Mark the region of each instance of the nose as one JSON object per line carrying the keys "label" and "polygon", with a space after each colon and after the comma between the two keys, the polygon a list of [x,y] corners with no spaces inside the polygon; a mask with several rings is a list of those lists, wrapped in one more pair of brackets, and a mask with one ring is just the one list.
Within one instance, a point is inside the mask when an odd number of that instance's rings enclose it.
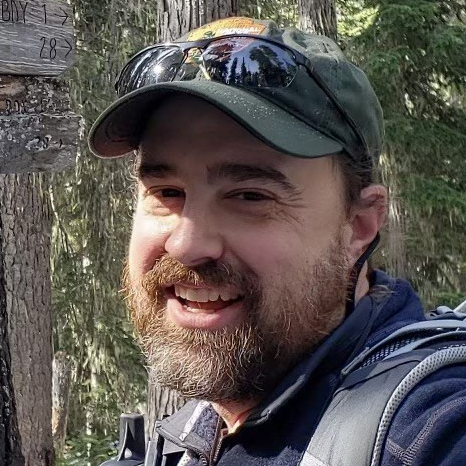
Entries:
{"label": "nose", "polygon": [[214,227],[205,217],[186,216],[182,215],[173,229],[170,233],[165,243],[165,249],[168,255],[176,259],[186,266],[196,266],[210,261],[219,259],[223,253],[223,242],[220,234]]}

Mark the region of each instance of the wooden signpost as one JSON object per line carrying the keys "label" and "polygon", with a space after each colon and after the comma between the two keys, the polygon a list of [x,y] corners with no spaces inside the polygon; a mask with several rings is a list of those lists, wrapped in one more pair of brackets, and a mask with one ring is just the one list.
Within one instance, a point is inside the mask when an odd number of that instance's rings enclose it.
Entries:
{"label": "wooden signpost", "polygon": [[[0,354],[1,384],[12,382],[13,390],[1,392],[12,416],[0,419],[10,430],[0,429],[0,464],[48,466],[53,463],[52,426],[52,349],[50,263],[51,220],[47,196],[48,177],[33,172],[47,172],[73,166],[77,153],[80,118],[71,111],[68,85],[56,78],[74,64],[76,42],[73,26],[73,11],[64,0],[0,0],[0,261],[4,266],[0,281],[0,336],[2,343]],[[10,393],[15,395],[16,402],[10,397]]]}
{"label": "wooden signpost", "polygon": [[73,164],[76,156],[79,124],[79,117],[70,110],[69,94],[66,86],[58,81],[49,79],[26,77],[0,76],[0,173],[19,173],[43,171],[60,170]]}
{"label": "wooden signpost", "polygon": [[47,1],[39,0],[0,0],[0,74],[28,75],[41,76],[57,76],[73,65],[75,54],[75,40],[72,20],[73,16],[71,6],[60,0]]}
{"label": "wooden signpost", "polygon": [[40,171],[61,170],[73,164],[77,150],[79,117],[71,112],[67,87],[59,81],[45,77],[56,77],[73,65],[76,43],[72,19],[73,15],[71,7],[62,0],[0,0],[0,173],[19,173]]}

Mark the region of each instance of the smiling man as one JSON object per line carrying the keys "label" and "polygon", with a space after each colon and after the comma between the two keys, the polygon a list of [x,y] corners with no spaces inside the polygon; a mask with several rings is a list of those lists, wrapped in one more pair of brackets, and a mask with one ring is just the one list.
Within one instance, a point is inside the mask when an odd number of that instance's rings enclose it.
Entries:
{"label": "smiling man", "polygon": [[[125,281],[132,318],[154,379],[193,401],[158,425],[159,441],[154,465],[377,465],[459,465],[465,458],[464,426],[448,437],[445,422],[454,406],[448,428],[465,420],[466,404],[464,358],[456,340],[454,352],[443,340],[441,348],[426,346],[425,336],[442,339],[449,324],[444,320],[426,321],[419,299],[407,283],[369,269],[366,261],[376,245],[386,215],[387,189],[375,183],[375,167],[381,148],[383,131],[381,108],[364,73],[350,63],[330,39],[293,30],[279,30],[273,22],[231,17],[190,33],[178,42],[149,47],[130,59],[116,83],[120,99],[107,109],[91,129],[91,149],[101,157],[118,157],[135,149],[138,192]],[[403,386],[405,377],[417,381],[407,390]],[[404,347],[418,341],[419,352]],[[441,451],[441,461],[432,462],[432,455]]]}
{"label": "smiling man", "polygon": [[[160,382],[186,395],[216,401],[223,410],[227,425],[234,426],[237,418],[258,401],[299,358],[306,354],[341,321],[344,315],[347,285],[351,266],[375,236],[383,218],[385,190],[379,186],[367,187],[363,195],[368,203],[348,220],[342,173],[335,158],[327,157],[310,160],[289,156],[269,147],[220,110],[195,96],[170,96],[159,104],[143,135],[138,163],[139,196],[129,254],[129,287],[133,292],[133,315],[138,333],[149,338],[142,341],[155,375]],[[239,406],[228,409],[231,402]],[[182,138],[178,128],[184,128]]]}

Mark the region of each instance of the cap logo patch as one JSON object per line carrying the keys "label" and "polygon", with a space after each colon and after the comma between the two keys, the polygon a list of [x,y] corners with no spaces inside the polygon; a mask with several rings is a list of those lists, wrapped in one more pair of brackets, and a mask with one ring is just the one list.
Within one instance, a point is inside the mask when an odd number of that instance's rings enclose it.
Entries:
{"label": "cap logo patch", "polygon": [[261,35],[266,28],[266,24],[257,22],[250,18],[240,17],[234,17],[232,18],[222,19],[206,25],[194,30],[187,35],[187,41],[195,41],[205,39],[214,38],[226,35],[235,34],[244,34]]}

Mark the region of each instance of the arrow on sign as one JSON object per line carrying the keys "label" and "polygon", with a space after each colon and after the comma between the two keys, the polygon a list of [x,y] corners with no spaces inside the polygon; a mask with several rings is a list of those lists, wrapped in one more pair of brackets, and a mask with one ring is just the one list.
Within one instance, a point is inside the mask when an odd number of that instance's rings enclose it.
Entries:
{"label": "arrow on sign", "polygon": [[68,49],[68,51],[65,56],[65,58],[67,57],[72,50],[73,48],[71,43],[66,39],[64,39],[67,44],[68,47],[63,47]]}
{"label": "arrow on sign", "polygon": [[63,15],[57,14],[55,15],[61,18],[65,18],[64,19],[62,23],[62,25],[64,25],[69,17],[69,15],[63,10],[64,9],[60,7],[61,11],[65,14]]}

